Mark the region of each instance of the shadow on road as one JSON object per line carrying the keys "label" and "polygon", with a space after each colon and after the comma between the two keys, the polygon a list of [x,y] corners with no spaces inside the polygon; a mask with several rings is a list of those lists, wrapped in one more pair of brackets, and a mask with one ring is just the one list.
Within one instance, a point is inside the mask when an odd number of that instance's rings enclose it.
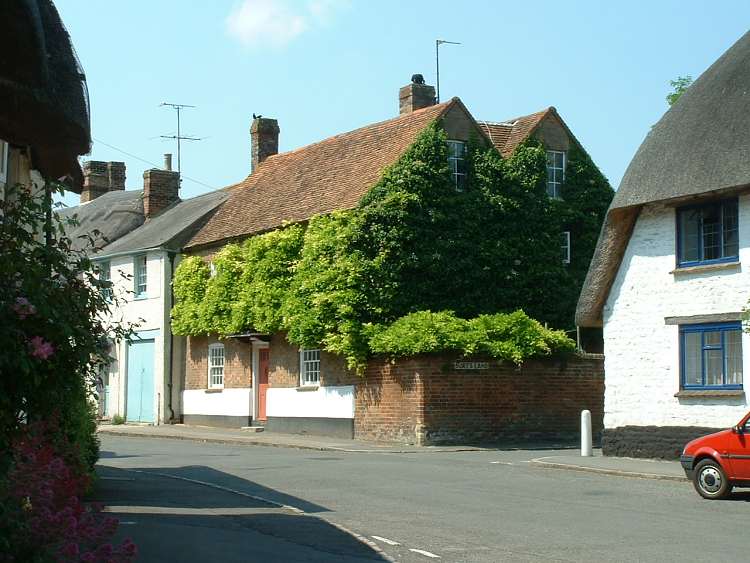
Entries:
{"label": "shadow on road", "polygon": [[[96,468],[100,478],[92,499],[105,504],[108,512],[120,519],[119,538],[131,537],[139,548],[139,561],[220,561],[224,562],[271,561],[351,562],[364,561],[388,561],[381,553],[345,530],[309,512],[330,512],[325,508],[205,466],[189,466],[177,468],[153,468],[129,470],[100,465]],[[246,495],[255,495],[303,509],[305,514],[297,513]],[[218,485],[226,489],[199,484],[195,480]],[[245,495],[225,490],[232,489]]]}

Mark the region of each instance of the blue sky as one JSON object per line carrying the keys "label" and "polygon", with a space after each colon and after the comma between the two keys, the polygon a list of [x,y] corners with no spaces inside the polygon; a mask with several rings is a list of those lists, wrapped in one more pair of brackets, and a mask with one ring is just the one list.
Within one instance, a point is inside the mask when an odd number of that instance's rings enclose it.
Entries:
{"label": "blue sky", "polygon": [[[441,98],[459,96],[476,118],[500,121],[554,105],[616,189],[629,162],[646,133],[665,111],[670,79],[687,74],[697,77],[748,29],[750,2],[661,1],[593,2],[393,0],[261,0],[194,2],[179,0],[55,0],[86,72],[91,102],[93,149],[88,159],[126,161],[129,189],[141,188],[143,170],[162,163],[164,152],[176,152],[174,143],[158,137],[176,133],[175,113],[158,105],[164,101],[196,105],[183,113],[183,133],[205,138],[198,142],[182,142],[183,198],[241,181],[250,170],[249,126],[253,112],[280,120],[280,151],[293,149],[332,135],[395,116],[398,111],[397,91],[416,73],[422,73],[428,83],[435,84],[434,41],[438,37],[463,44],[441,47]],[[77,204],[77,195],[68,195],[65,203]]]}

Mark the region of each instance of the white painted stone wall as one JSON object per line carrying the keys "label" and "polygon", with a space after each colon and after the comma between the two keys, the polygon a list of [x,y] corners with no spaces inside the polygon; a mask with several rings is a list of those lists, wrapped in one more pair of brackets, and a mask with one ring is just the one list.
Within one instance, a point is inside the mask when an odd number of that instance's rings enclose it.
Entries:
{"label": "white painted stone wall", "polygon": [[[680,388],[678,325],[665,325],[665,317],[738,312],[746,306],[750,297],[750,195],[739,198],[740,267],[717,271],[674,274],[676,245],[676,209],[659,204],[644,207],[638,219],[619,270],[603,310],[606,384],[604,426],[608,428],[630,425],[727,427],[736,423],[748,410],[747,398],[678,398],[674,396]],[[750,382],[750,335],[742,334],[744,384]]]}
{"label": "white painted stone wall", "polygon": [[205,415],[244,416],[248,417],[252,416],[252,405],[253,399],[252,388],[226,388],[218,392],[207,392],[203,389],[191,390],[183,390],[182,395],[182,401],[183,415]]}
{"label": "white painted stone wall", "polygon": [[[111,317],[113,321],[125,323],[140,323],[136,331],[159,331],[154,343],[154,409],[157,425],[166,421],[170,418],[167,393],[168,365],[168,312],[165,301],[169,296],[169,269],[167,254],[161,251],[147,252],[147,287],[146,296],[136,299],[133,294],[134,254],[110,258],[113,292],[120,300],[118,306],[114,308]],[[110,372],[110,403],[107,409],[110,416],[117,414],[125,416],[126,408],[127,342],[120,342],[116,349],[116,368]]]}
{"label": "white painted stone wall", "polygon": [[301,417],[324,418],[354,418],[355,402],[353,385],[347,386],[325,386],[312,390],[298,390],[298,388],[269,388],[266,397],[266,414],[270,417]]}

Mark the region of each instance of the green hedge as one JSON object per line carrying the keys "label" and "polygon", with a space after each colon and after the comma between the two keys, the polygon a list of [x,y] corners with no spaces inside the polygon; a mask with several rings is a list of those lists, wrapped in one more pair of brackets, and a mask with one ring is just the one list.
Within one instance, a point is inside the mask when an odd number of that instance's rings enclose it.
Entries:
{"label": "green hedge", "polygon": [[469,320],[459,318],[451,311],[436,312],[422,311],[405,316],[387,327],[377,326],[368,327],[370,348],[373,353],[384,354],[394,358],[426,353],[450,351],[459,352],[466,355],[483,354],[520,364],[528,358],[570,353],[575,350],[575,343],[562,331],[548,329],[521,311],[505,314],[481,315]]}

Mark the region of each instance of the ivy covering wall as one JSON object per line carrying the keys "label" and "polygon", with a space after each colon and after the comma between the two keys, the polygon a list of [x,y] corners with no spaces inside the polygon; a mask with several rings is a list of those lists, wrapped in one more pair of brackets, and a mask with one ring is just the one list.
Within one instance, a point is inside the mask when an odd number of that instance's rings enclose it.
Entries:
{"label": "ivy covering wall", "polygon": [[[426,317],[411,317],[411,322],[434,322],[432,310],[461,321],[482,315],[524,310],[529,316],[562,329],[572,329],[574,308],[612,192],[606,180],[583,151],[570,151],[562,201],[551,201],[546,194],[546,153],[540,142],[530,139],[504,160],[495,149],[471,143],[467,156],[470,182],[464,191],[457,191],[450,174],[445,133],[437,123],[426,128],[406,153],[390,167],[355,209],[313,217],[306,225],[291,225],[225,247],[212,258],[214,275],[201,257],[187,257],[179,264],[174,281],[176,304],[172,312],[174,333],[186,335],[239,333],[251,329],[263,332],[286,331],[290,342],[307,347],[320,347],[345,357],[350,367],[360,368],[371,352],[388,352],[377,335],[404,316],[427,311]],[[570,341],[535,323],[522,314],[494,319],[499,323],[515,323],[540,336],[548,345],[524,348],[531,356],[570,348]],[[573,241],[573,261],[568,265],[562,263],[561,232],[570,230]],[[494,337],[483,335],[486,350],[499,349],[497,330]]]}

